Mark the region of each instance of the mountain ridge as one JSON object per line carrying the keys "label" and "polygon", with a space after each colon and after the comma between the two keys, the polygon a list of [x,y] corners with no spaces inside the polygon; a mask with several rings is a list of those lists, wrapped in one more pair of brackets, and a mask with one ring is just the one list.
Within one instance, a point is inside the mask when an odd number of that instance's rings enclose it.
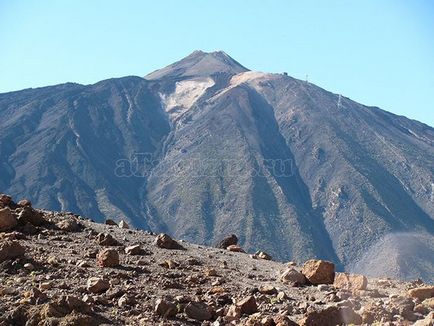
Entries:
{"label": "mountain ridge", "polygon": [[[421,230],[430,236],[434,235],[434,149],[434,129],[424,124],[401,117],[375,107],[368,107],[309,83],[285,75],[253,72],[221,53],[195,52],[183,59],[148,75],[150,79],[134,76],[105,80],[92,85],[35,90],[32,96],[20,92],[0,94],[0,161],[3,172],[0,181],[1,191],[31,199],[37,206],[72,211],[101,220],[108,218],[124,218],[136,226],[157,231],[166,231],[182,239],[211,245],[223,234],[235,233],[240,235],[240,242],[250,251],[260,247],[280,259],[306,260],[313,257],[329,258],[344,269],[354,265],[372,245],[389,234]],[[410,267],[397,275],[403,278],[430,277],[425,270],[422,274]],[[291,174],[282,176],[276,165],[291,161]],[[226,58],[230,64],[222,71],[215,71]],[[201,162],[205,175],[198,174],[197,162]],[[147,162],[142,164],[136,154],[145,154]],[[428,263],[434,271],[434,261]]]}

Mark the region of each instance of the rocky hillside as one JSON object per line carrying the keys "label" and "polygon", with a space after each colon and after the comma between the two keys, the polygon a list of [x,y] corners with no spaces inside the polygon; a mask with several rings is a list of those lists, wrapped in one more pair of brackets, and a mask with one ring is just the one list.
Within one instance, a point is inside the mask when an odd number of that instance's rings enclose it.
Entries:
{"label": "rocky hillside", "polygon": [[[433,281],[434,267],[434,211],[434,128],[372,107],[365,106],[306,82],[281,74],[252,72],[222,52],[207,53],[196,51],[187,57],[145,77],[127,77],[102,81],[93,85],[67,84],[0,94],[0,189],[15,196],[29,198],[36,206],[54,210],[73,211],[101,222],[108,218],[118,221],[124,219],[131,225],[148,231],[169,233],[177,238],[200,244],[213,245],[220,240],[221,234],[238,234],[241,245],[249,251],[265,250],[277,259],[301,262],[311,258],[320,257],[333,261],[338,269],[406,279],[420,278]],[[370,268],[371,256],[382,263]]]}
{"label": "rocky hillside", "polygon": [[434,325],[434,287],[419,280],[405,282],[389,279],[375,279],[356,274],[336,273],[334,263],[323,260],[310,260],[299,266],[295,262],[277,263],[265,252],[247,253],[239,246],[235,234],[223,239],[216,249],[174,240],[166,234],[155,235],[149,232],[130,229],[125,220],[118,224],[111,220],[98,224],[71,213],[33,209],[29,201],[24,199],[15,204],[9,196],[0,195],[0,325],[60,325],[64,326],[121,325],[268,325],[291,325],[321,326],[374,324],[389,325]]}

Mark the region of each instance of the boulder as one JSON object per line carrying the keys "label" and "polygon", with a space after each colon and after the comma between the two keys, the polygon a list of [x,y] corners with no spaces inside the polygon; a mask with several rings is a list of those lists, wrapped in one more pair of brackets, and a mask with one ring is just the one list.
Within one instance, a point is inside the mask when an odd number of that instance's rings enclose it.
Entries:
{"label": "boulder", "polygon": [[119,255],[117,251],[113,249],[103,249],[97,256],[97,265],[101,267],[115,267],[119,265]]}
{"label": "boulder", "polygon": [[293,268],[288,268],[280,277],[280,278],[283,283],[287,283],[292,285],[295,286],[301,286],[306,284],[307,280],[305,276],[300,272]]}
{"label": "boulder", "polygon": [[12,197],[8,195],[4,194],[0,194],[0,204],[3,208],[4,207],[8,206],[13,203],[12,201]]}
{"label": "boulder", "polygon": [[82,225],[79,223],[74,219],[70,217],[66,217],[68,218],[65,218],[61,221],[55,224],[61,230],[67,232],[77,232],[81,231]]}
{"label": "boulder", "polygon": [[86,288],[87,290],[88,291],[92,293],[98,293],[96,294],[102,293],[106,291],[110,288],[110,284],[107,280],[97,277],[92,277],[88,279]]}
{"label": "boulder", "polygon": [[209,308],[207,304],[203,302],[189,302],[185,308],[185,312],[189,318],[191,318],[200,321],[208,320],[212,318],[212,315]]}
{"label": "boulder", "polygon": [[23,256],[25,252],[25,248],[17,241],[11,241],[8,240],[0,242],[0,263],[7,260],[12,259],[14,259]]}
{"label": "boulder", "polygon": [[237,302],[236,305],[240,310],[241,313],[249,315],[257,312],[258,311],[257,306],[256,300],[254,296],[249,296]]}
{"label": "boulder", "polygon": [[4,209],[0,209],[0,232],[4,232],[12,229],[16,227],[18,223],[17,219],[14,217],[10,209],[8,208],[2,208]]}
{"label": "boulder", "polygon": [[164,299],[158,299],[156,302],[154,311],[159,315],[165,318],[170,317],[174,317],[177,313],[177,307],[175,304]]}
{"label": "boulder", "polygon": [[218,243],[217,248],[226,249],[228,246],[233,245],[237,245],[238,241],[238,237],[234,234],[232,234],[230,235]]}
{"label": "boulder", "polygon": [[28,223],[34,226],[38,226],[42,225],[45,221],[42,213],[38,212],[35,210],[29,205],[25,206],[24,206],[18,216],[18,220],[22,226]]}
{"label": "boulder", "polygon": [[363,275],[359,274],[355,274],[343,273],[337,272],[339,273],[335,273],[334,283],[333,284],[336,288],[345,289],[353,291],[358,290],[364,290],[367,288],[368,282],[367,278]]}
{"label": "boulder", "polygon": [[106,219],[105,224],[107,225],[118,226],[118,225],[114,220],[110,219]]}
{"label": "boulder", "polygon": [[311,283],[315,285],[322,284],[333,284],[335,275],[335,265],[329,261],[321,260],[309,260],[305,262],[302,268],[302,272],[308,280]]}
{"label": "boulder", "polygon": [[315,310],[308,313],[307,316],[298,322],[299,326],[326,326],[347,325],[351,324],[356,325],[362,324],[362,320],[361,316],[354,312],[354,310],[348,307],[342,307],[331,306],[319,311]]}
{"label": "boulder", "polygon": [[413,298],[420,299],[418,300],[422,301],[426,299],[434,297],[434,286],[426,286],[422,287],[419,287],[412,289],[408,291],[408,295]]}
{"label": "boulder", "polygon": [[97,241],[99,245],[104,246],[119,246],[121,245],[119,241],[117,240],[111,235],[107,233],[99,233],[97,236]]}
{"label": "boulder", "polygon": [[172,239],[169,235],[162,233],[156,237],[156,238],[154,242],[155,245],[161,248],[168,249],[176,249],[181,250],[179,249],[184,249],[179,243]]}

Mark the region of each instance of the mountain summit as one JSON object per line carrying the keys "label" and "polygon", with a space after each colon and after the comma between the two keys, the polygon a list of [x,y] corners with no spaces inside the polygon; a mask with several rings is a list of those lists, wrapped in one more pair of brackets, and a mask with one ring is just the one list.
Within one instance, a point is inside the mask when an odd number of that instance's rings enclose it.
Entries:
{"label": "mountain summit", "polygon": [[[301,261],[316,257],[334,261],[338,268],[398,278],[433,280],[434,258],[423,253],[434,252],[434,129],[422,123],[357,103],[347,98],[285,75],[250,71],[222,52],[208,53],[197,51],[182,60],[150,74],[146,78],[128,77],[107,80],[88,86],[72,84],[0,94],[0,189],[17,197],[28,198],[37,206],[55,210],[70,211],[102,221],[107,218],[127,220],[130,225],[158,232],[166,232],[178,238],[204,244],[213,244],[226,234],[238,234],[241,245],[249,251],[264,250],[279,259]],[[401,237],[414,240],[401,243],[399,252],[389,246],[388,238],[398,242]],[[375,258],[376,266],[367,270]]]}
{"label": "mountain summit", "polygon": [[210,76],[217,73],[223,73],[233,75],[243,72],[248,71],[248,69],[244,67],[224,52],[222,51],[211,52],[209,53],[197,50],[181,60],[164,68],[148,74],[145,78],[151,80],[166,78],[193,77],[199,77]]}

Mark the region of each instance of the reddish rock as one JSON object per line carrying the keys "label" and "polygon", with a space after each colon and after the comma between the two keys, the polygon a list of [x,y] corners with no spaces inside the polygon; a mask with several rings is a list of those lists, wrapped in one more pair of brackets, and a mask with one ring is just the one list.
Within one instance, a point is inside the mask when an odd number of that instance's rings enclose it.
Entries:
{"label": "reddish rock", "polygon": [[107,219],[105,222],[106,225],[118,226],[118,225],[115,221],[111,219]]}
{"label": "reddish rock", "polygon": [[31,207],[32,205],[31,201],[26,199],[24,199],[20,200],[17,204],[18,206],[23,207]]}
{"label": "reddish rock", "polygon": [[105,249],[100,252],[97,256],[97,265],[101,267],[115,267],[119,265],[119,255],[117,251],[113,249]]}
{"label": "reddish rock", "polygon": [[257,306],[256,300],[254,296],[249,296],[236,303],[236,306],[240,309],[240,313],[249,315],[257,312],[258,311]]}
{"label": "reddish rock", "polygon": [[413,298],[416,298],[422,301],[426,299],[434,297],[434,286],[423,286],[425,287],[420,287],[412,289],[408,291],[409,296]]}
{"label": "reddish rock", "polygon": [[145,253],[145,250],[140,247],[142,246],[138,245],[133,245],[125,248],[125,253],[129,255],[141,255]]}
{"label": "reddish rock", "polygon": [[79,232],[81,229],[82,225],[75,220],[76,219],[70,218],[68,217],[57,223],[56,225],[60,230],[68,232]]}
{"label": "reddish rock", "polygon": [[367,278],[363,275],[359,274],[339,273],[335,273],[335,277],[333,285],[337,288],[351,290],[351,291],[360,290],[364,290],[367,288],[368,282]]}
{"label": "reddish rock", "polygon": [[97,236],[97,241],[99,245],[104,246],[119,246],[121,245],[119,241],[117,240],[111,235],[107,233],[99,233]]}
{"label": "reddish rock", "polygon": [[347,307],[341,307],[331,306],[319,311],[313,311],[307,314],[307,316],[298,322],[299,326],[326,326],[347,325],[351,324],[358,325],[362,324],[362,320],[361,316],[354,312],[351,308]]}
{"label": "reddish rock", "polygon": [[38,226],[42,225],[45,221],[45,220],[42,213],[38,212],[35,210],[30,206],[24,206],[18,216],[18,220],[22,226],[28,223],[34,226]]}
{"label": "reddish rock", "polygon": [[309,282],[316,285],[321,284],[333,284],[335,275],[335,265],[329,261],[319,260],[309,260],[303,265],[302,270],[303,275],[307,278]]}
{"label": "reddish rock", "polygon": [[92,277],[88,279],[87,283],[87,287],[86,287],[89,292],[96,293],[102,293],[106,291],[110,288],[110,285],[108,281],[104,279],[97,277]]}
{"label": "reddish rock", "polygon": [[12,214],[11,210],[8,208],[3,208],[5,209],[0,209],[0,232],[4,232],[12,229],[17,226],[18,222],[17,220]]}

